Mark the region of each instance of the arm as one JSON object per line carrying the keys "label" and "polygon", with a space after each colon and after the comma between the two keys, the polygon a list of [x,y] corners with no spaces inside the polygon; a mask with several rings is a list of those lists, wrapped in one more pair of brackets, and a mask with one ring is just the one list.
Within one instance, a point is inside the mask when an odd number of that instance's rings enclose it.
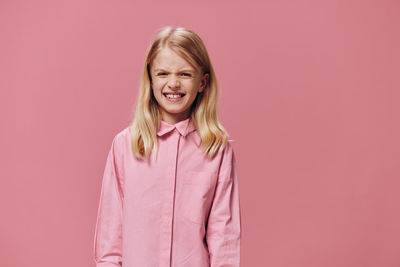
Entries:
{"label": "arm", "polygon": [[241,229],[241,222],[239,196],[239,187],[234,152],[229,142],[224,152],[220,168],[218,181],[208,221],[206,237],[210,258],[210,267],[240,267],[240,251]]}
{"label": "arm", "polygon": [[107,159],[103,177],[96,223],[96,227],[94,241],[94,247],[93,254],[96,267],[122,267],[122,222],[123,200],[123,173],[121,168],[119,167],[122,162],[119,156],[118,149],[116,142],[116,138],[114,138]]}

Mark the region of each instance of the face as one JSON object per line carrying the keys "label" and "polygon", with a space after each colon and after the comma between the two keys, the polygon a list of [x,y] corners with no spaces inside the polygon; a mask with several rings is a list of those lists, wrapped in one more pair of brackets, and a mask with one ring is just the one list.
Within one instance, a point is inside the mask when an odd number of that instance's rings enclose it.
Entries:
{"label": "face", "polygon": [[171,124],[174,124],[189,117],[190,115],[190,109],[198,93],[203,91],[207,84],[209,74],[202,75],[201,71],[197,68],[192,67],[186,60],[167,47],[164,47],[157,55],[154,59],[150,67],[152,82],[152,87],[153,93],[160,108],[163,120]]}

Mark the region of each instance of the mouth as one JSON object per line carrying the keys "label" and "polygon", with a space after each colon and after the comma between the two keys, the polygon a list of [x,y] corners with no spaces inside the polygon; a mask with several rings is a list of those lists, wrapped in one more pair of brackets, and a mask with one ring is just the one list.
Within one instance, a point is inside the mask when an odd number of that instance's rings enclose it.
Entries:
{"label": "mouth", "polygon": [[168,99],[174,99],[179,100],[177,99],[182,99],[185,95],[184,93],[163,93],[164,97]]}

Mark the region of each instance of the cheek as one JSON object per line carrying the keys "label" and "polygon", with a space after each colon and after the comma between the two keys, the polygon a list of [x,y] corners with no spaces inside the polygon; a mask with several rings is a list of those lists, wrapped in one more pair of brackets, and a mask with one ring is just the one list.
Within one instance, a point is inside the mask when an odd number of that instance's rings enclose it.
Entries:
{"label": "cheek", "polygon": [[155,95],[161,95],[162,90],[162,86],[161,86],[158,84],[153,84],[152,88],[154,96]]}
{"label": "cheek", "polygon": [[199,90],[200,86],[196,84],[191,84],[190,89],[190,93],[193,97],[197,97],[196,96],[198,92],[198,88]]}
{"label": "cheek", "polygon": [[197,96],[197,92],[196,91],[192,91],[194,92],[191,92],[190,97],[190,99],[188,99],[188,103],[189,101],[191,106],[195,100]]}

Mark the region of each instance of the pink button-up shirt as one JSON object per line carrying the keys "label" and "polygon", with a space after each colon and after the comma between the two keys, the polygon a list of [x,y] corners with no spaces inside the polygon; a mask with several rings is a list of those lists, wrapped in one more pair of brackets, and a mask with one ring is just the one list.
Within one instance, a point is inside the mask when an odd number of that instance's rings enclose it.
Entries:
{"label": "pink button-up shirt", "polygon": [[130,151],[131,145],[129,127],[125,128],[114,137],[107,159],[102,183],[94,241],[94,259],[97,267],[114,267],[118,266],[129,267],[236,267],[240,266],[241,221],[239,199],[239,186],[235,163],[234,151],[229,141],[224,150],[217,152],[212,159],[208,159],[199,147],[200,138],[190,118],[172,125],[162,120],[157,133],[159,148],[157,159],[150,157],[150,163],[137,160]]}

